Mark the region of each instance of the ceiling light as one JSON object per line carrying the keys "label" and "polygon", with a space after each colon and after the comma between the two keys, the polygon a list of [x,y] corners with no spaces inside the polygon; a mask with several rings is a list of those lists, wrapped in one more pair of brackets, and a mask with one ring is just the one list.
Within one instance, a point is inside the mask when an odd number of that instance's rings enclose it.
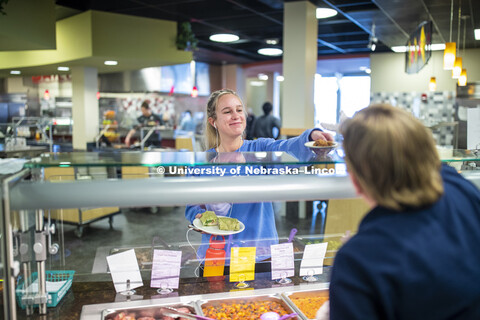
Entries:
{"label": "ceiling light", "polygon": [[234,42],[238,40],[239,40],[239,36],[238,36],[234,34],[229,34],[226,33],[222,34],[215,34],[210,36],[209,38],[211,41],[227,43],[230,42]]}
{"label": "ceiling light", "polygon": [[475,40],[480,40],[480,29],[474,29]]}
{"label": "ceiling light", "polygon": [[333,9],[329,8],[317,8],[316,11],[316,18],[318,19],[322,19],[331,17],[337,15],[337,11]]}
{"label": "ceiling light", "polygon": [[[440,43],[436,44],[431,44],[430,46],[430,50],[433,51],[437,51],[444,50],[445,48],[445,44],[443,43]],[[391,50],[397,53],[403,53],[407,51],[407,46],[394,46],[390,48],[392,49]],[[412,50],[410,51],[415,51],[415,47],[414,49],[412,45]]]}
{"label": "ceiling light", "polygon": [[270,45],[277,45],[279,41],[278,39],[266,39],[265,42]]}
{"label": "ceiling light", "polygon": [[21,74],[21,71],[17,70],[12,70],[11,69],[10,74],[17,75]]}
{"label": "ceiling light", "polygon": [[64,67],[60,66],[56,69],[59,71],[69,71],[70,70],[69,67]]}
{"label": "ceiling light", "polygon": [[268,80],[268,75],[264,74],[260,73],[262,74],[258,74],[258,79],[261,80],[265,81]]}
{"label": "ceiling light", "polygon": [[278,56],[283,54],[283,50],[278,48],[262,48],[257,51],[258,53],[259,54],[269,56]]}
{"label": "ceiling light", "polygon": [[431,51],[437,51],[444,50],[445,48],[445,44],[443,43],[439,43],[437,44],[431,44],[430,47]]}
{"label": "ceiling light", "polygon": [[284,76],[280,75],[279,74],[276,78],[276,80],[280,82],[284,81]]}
{"label": "ceiling light", "polygon": [[118,64],[118,61],[110,60],[108,60],[104,62],[105,65],[109,65],[113,66]]}
{"label": "ceiling light", "polygon": [[371,49],[371,51],[375,51],[376,47],[376,43],[374,42],[373,42],[370,47]]}
{"label": "ceiling light", "polygon": [[368,68],[366,69],[365,70],[365,71],[367,74],[371,74],[371,70],[372,69]]}
{"label": "ceiling light", "polygon": [[259,87],[264,85],[266,83],[262,81],[250,81],[250,85],[252,86]]}

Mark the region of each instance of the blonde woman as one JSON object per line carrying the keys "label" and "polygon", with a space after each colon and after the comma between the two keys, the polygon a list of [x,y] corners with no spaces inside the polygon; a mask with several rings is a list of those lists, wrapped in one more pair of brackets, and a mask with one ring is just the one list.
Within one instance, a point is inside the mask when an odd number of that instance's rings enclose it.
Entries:
{"label": "blonde woman", "polygon": [[348,172],[357,191],[372,208],[360,224],[358,232],[337,253],[333,267],[330,285],[330,319],[409,320],[480,319],[480,213],[480,191],[452,168],[440,162],[431,133],[416,119],[406,111],[387,105],[373,105],[359,112],[341,126]]}
{"label": "blonde woman", "polygon": [[[312,153],[309,149],[304,146],[305,142],[315,140],[333,140],[332,136],[317,129],[306,130],[303,134],[297,137],[285,140],[277,140],[266,138],[254,140],[244,140],[244,134],[246,127],[246,110],[239,96],[233,91],[229,89],[222,89],[211,94],[207,104],[206,129],[206,143],[210,152],[216,152],[220,154],[227,152],[283,151],[299,154]],[[262,203],[249,203],[233,204],[229,203],[187,206],[185,216],[191,222],[196,218],[200,218],[202,213],[209,209],[214,211],[219,215],[226,215],[239,220],[245,224],[245,230],[233,236],[234,243],[243,246],[253,246],[257,248],[257,262],[269,257],[270,245],[278,243],[278,237],[276,229],[274,213],[271,201]],[[198,251],[199,258],[204,258],[210,235],[203,235],[202,242],[204,243]]]}

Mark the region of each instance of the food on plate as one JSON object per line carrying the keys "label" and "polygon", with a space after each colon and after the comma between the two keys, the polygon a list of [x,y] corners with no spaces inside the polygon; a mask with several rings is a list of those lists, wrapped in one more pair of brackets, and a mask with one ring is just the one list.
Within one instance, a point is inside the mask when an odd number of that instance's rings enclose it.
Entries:
{"label": "food on plate", "polygon": [[218,306],[210,306],[202,307],[203,312],[206,317],[225,320],[259,319],[262,314],[269,312],[275,312],[282,316],[288,313],[280,303],[273,301],[255,301],[251,302],[231,303],[233,304],[222,303]]}
{"label": "food on plate", "polygon": [[223,217],[219,217],[218,220],[218,228],[221,230],[232,231],[236,231],[240,230],[240,225],[239,220],[235,219],[236,218]]}
{"label": "food on plate", "polygon": [[320,297],[304,297],[306,298],[295,297],[291,298],[292,302],[306,315],[308,319],[315,319],[316,317],[316,313],[318,310],[329,298],[328,296],[324,296]]}
{"label": "food on plate", "polygon": [[213,211],[205,211],[200,218],[200,220],[204,226],[214,226],[218,224],[218,219],[216,215]]}
{"label": "food on plate", "polygon": [[333,146],[334,144],[334,142],[332,141],[320,140],[316,140],[313,145],[313,146],[320,147],[324,147]]}

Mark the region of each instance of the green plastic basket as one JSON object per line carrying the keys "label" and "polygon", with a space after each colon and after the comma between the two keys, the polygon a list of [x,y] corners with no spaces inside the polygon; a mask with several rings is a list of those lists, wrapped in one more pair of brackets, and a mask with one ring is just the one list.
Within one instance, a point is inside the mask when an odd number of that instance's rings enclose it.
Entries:
{"label": "green plastic basket", "polygon": [[[47,307],[56,307],[57,305],[72,285],[73,280],[73,276],[76,271],[70,270],[56,270],[52,271],[46,271],[46,282],[58,283],[64,281],[66,282],[62,284],[58,287],[56,285],[54,289],[50,288],[49,290],[49,285],[47,283]],[[24,281],[23,278],[17,286],[16,291],[16,299],[18,304],[22,309],[26,309],[26,305],[22,299],[25,294]],[[30,284],[37,280],[37,272],[32,273]],[[38,304],[34,304],[34,308],[38,306]]]}

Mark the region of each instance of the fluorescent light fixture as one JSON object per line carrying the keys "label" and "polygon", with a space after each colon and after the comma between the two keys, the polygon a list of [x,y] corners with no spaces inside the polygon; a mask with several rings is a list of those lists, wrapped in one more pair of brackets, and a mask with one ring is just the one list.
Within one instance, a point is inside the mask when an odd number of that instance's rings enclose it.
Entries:
{"label": "fluorescent light fixture", "polygon": [[270,45],[277,45],[279,41],[277,40],[279,39],[266,39],[265,42]]}
{"label": "fluorescent light fixture", "polygon": [[316,18],[319,19],[323,19],[331,17],[337,15],[338,12],[336,10],[329,8],[317,8],[316,11]]}
{"label": "fluorescent light fixture", "polygon": [[12,70],[11,69],[10,74],[17,75],[21,74],[21,71],[17,70]]}
{"label": "fluorescent light fixture", "polygon": [[268,80],[268,75],[261,73],[259,74],[258,75],[258,79],[261,80],[265,81]]}
{"label": "fluorescent light fixture", "polygon": [[279,74],[276,78],[276,80],[280,82],[284,81],[284,76],[280,75]]}
{"label": "fluorescent light fixture", "polygon": [[431,44],[431,50],[433,51],[437,51],[444,50],[446,46],[445,47],[445,43],[440,43],[438,44]]}
{"label": "fluorescent light fixture", "polygon": [[70,70],[69,67],[66,67],[60,66],[56,69],[59,71],[69,71]]}
{"label": "fluorescent light fixture", "polygon": [[238,36],[234,34],[229,34],[226,33],[222,34],[214,34],[209,37],[210,40],[216,42],[224,42],[222,43],[234,42],[238,40],[239,40],[239,36]]}
{"label": "fluorescent light fixture", "polygon": [[[391,50],[397,53],[403,53],[407,51],[407,46],[394,46],[390,48],[392,49]],[[445,48],[445,44],[443,43],[439,44],[431,44],[430,48],[431,48],[432,51],[437,51],[444,50]],[[415,50],[414,46],[410,46],[412,47],[411,50]]]}
{"label": "fluorescent light fixture", "polygon": [[264,85],[266,83],[263,81],[250,81],[250,85],[255,87],[259,87]]}
{"label": "fluorescent light fixture", "polygon": [[480,40],[480,29],[474,29],[475,40]]}
{"label": "fluorescent light fixture", "polygon": [[262,48],[257,51],[258,54],[269,56],[278,56],[283,54],[283,50],[278,48]]}
{"label": "fluorescent light fixture", "polygon": [[108,60],[103,63],[106,65],[112,65],[110,66],[118,65],[118,61],[110,60]]}

